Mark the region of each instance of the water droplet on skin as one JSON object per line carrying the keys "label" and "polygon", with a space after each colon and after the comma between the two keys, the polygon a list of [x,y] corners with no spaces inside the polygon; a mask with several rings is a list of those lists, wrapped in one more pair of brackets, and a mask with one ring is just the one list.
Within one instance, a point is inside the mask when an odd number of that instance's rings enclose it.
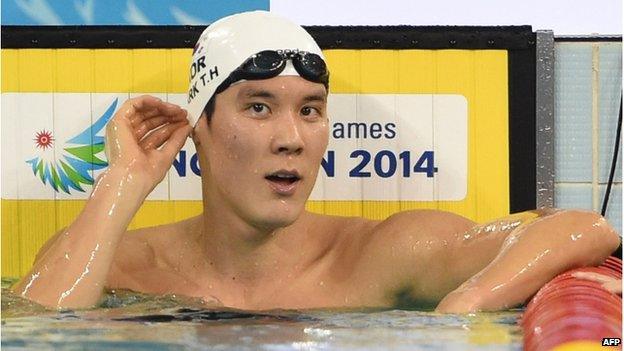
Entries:
{"label": "water droplet on skin", "polygon": [[484,231],[487,232],[492,232],[496,230],[496,226],[495,224],[491,224],[487,226],[486,227]]}
{"label": "water droplet on skin", "polygon": [[114,208],[115,208],[116,204],[114,203],[113,203],[108,213],[109,216],[112,216]]}
{"label": "water droplet on skin", "polygon": [[324,281],[320,281],[319,284],[320,286],[324,286]]}
{"label": "water droplet on skin", "polygon": [[426,242],[426,246],[428,250],[431,250],[432,248],[433,242],[434,244],[433,240],[429,240],[427,241]]}
{"label": "water droplet on skin", "polygon": [[39,277],[40,273],[41,272],[39,272],[31,274],[31,276],[30,280],[22,292],[21,291],[21,296],[25,297],[28,291],[36,279]]}
{"label": "water droplet on skin", "polygon": [[604,218],[599,218],[596,222],[592,224],[592,227],[597,228],[603,225],[606,221],[606,219]]}
{"label": "water droplet on skin", "polygon": [[582,237],[582,233],[577,233],[575,234],[571,234],[570,236],[573,241],[576,241]]}
{"label": "water droplet on skin", "polygon": [[65,251],[64,258],[67,260],[71,259],[70,258],[67,251],[66,253]]}

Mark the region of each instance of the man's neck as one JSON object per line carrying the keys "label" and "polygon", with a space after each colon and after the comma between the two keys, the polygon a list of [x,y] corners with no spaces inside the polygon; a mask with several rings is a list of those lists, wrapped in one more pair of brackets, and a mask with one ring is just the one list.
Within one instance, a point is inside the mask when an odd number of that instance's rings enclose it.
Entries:
{"label": "man's neck", "polygon": [[303,271],[307,269],[319,252],[323,251],[318,236],[308,236],[305,223],[309,214],[305,212],[290,226],[281,228],[260,228],[248,223],[233,211],[224,206],[213,206],[217,201],[204,201],[204,208],[202,230],[199,241],[211,272],[219,277],[221,281],[229,285],[238,285],[251,288],[268,285],[273,281],[277,282],[295,278]]}

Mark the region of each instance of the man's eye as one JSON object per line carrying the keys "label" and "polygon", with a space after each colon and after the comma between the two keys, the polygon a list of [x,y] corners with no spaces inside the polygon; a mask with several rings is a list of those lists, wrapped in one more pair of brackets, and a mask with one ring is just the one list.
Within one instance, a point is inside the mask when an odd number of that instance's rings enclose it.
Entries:
{"label": "man's eye", "polygon": [[268,106],[264,105],[266,104],[258,103],[254,103],[249,106],[253,111],[254,112],[260,114],[268,112]]}
{"label": "man's eye", "polygon": [[307,107],[303,107],[301,110],[302,115],[306,116],[310,116],[313,113],[320,115],[320,114],[319,110],[313,107],[305,106]]}

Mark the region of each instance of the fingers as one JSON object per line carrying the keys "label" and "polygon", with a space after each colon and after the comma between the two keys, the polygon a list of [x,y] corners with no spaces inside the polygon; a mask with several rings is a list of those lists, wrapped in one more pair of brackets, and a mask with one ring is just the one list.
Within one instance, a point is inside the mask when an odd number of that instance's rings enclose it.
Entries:
{"label": "fingers", "polygon": [[592,272],[575,272],[571,275],[577,278],[595,282],[600,283],[603,288],[608,291],[615,294],[622,294],[622,280],[609,276],[598,273]]}
{"label": "fingers", "polygon": [[188,125],[188,121],[180,121],[182,122],[171,123],[165,124],[160,127],[149,134],[140,141],[139,144],[142,148],[146,150],[151,149],[156,149],[163,145],[172,135],[176,130],[184,126],[185,124]]}
{"label": "fingers", "polygon": [[161,102],[159,105],[153,108],[142,110],[135,110],[131,117],[131,123],[134,127],[142,122],[154,117],[163,116],[168,116],[172,118],[179,118],[186,117],[185,111],[179,106],[171,103],[165,102]]}
{"label": "fingers", "polygon": [[142,140],[145,135],[154,130],[168,123],[170,124],[180,122],[187,122],[185,115],[177,115],[173,117],[169,116],[164,116],[160,115],[143,121],[133,129],[137,140]]}
{"label": "fingers", "polygon": [[188,122],[185,124],[183,124],[175,130],[171,136],[164,145],[160,151],[163,153],[167,165],[170,166],[175,156],[178,152],[184,145],[188,137],[193,129],[193,128]]}
{"label": "fingers", "polygon": [[160,127],[168,122],[170,118],[167,116],[158,116],[141,122],[140,124],[134,127],[134,132],[137,140],[142,140],[145,135],[149,132]]}
{"label": "fingers", "polygon": [[603,283],[602,286],[603,288],[612,293],[621,295],[622,293],[622,280],[618,279],[614,279],[610,281]]}
{"label": "fingers", "polygon": [[148,95],[143,95],[141,96],[130,99],[123,104],[120,110],[122,112],[121,117],[129,121],[131,126],[135,127],[139,125],[144,121],[157,116],[170,116],[176,118],[185,117],[185,113],[181,107],[175,104],[166,102],[156,97]]}
{"label": "fingers", "polygon": [[188,120],[186,111],[177,105],[163,101],[155,97],[147,95],[144,95],[139,97],[128,100],[121,108],[122,118],[129,122],[137,141],[139,141],[153,130],[158,128],[167,123],[174,123]]}
{"label": "fingers", "polygon": [[586,280],[593,281],[600,283],[606,283],[612,281],[614,278],[602,274],[591,272],[575,272],[571,275],[577,278]]}
{"label": "fingers", "polygon": [[160,110],[161,112],[165,112],[165,110],[170,109],[175,107],[180,108],[176,105],[171,103],[165,102],[159,98],[149,95],[142,95],[137,97],[129,99],[128,101],[135,111],[139,112],[144,114],[156,110]]}

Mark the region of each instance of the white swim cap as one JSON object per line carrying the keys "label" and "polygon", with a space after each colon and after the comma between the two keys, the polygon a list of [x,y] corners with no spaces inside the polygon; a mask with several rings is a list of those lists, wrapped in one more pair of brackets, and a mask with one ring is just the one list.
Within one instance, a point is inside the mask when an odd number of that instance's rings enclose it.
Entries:
{"label": "white swim cap", "polygon": [[[308,32],[299,25],[289,20],[266,11],[254,11],[232,15],[221,19],[213,23],[204,30],[194,48],[190,70],[190,81],[187,99],[188,118],[192,126],[195,126],[202,113],[205,106],[214,94],[218,86],[237,68],[253,55],[265,50],[289,50],[302,51],[318,55],[324,60],[321,49]],[[280,75],[299,75],[288,59],[287,65]]]}

